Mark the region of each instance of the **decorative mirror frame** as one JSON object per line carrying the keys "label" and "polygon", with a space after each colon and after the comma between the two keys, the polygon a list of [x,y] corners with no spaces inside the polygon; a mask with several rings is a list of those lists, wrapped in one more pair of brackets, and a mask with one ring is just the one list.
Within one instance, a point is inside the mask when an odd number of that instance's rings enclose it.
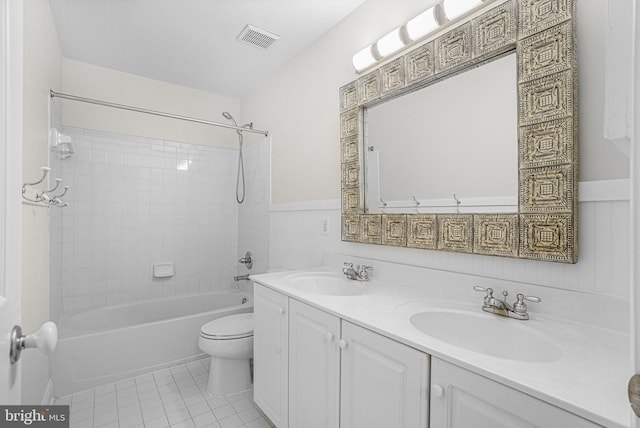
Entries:
{"label": "decorative mirror frame", "polygon": [[[340,88],[340,121],[342,188],[341,192],[343,241],[469,253],[568,263],[577,263],[577,239],[578,209],[577,72],[575,26],[575,0],[508,0]],[[512,51],[517,54],[519,183],[518,185],[518,213],[474,214],[368,214],[364,209],[363,150],[365,109],[409,91],[413,91]]]}

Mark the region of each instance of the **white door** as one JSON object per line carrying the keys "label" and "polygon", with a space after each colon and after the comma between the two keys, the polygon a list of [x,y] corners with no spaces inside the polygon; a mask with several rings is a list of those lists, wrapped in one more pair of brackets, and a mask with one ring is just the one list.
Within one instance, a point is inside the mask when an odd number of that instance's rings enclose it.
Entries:
{"label": "white door", "polygon": [[426,428],[428,424],[428,402],[429,356],[405,345],[345,321],[342,321],[342,339],[338,342],[342,350],[341,359],[341,405],[340,428]]}
{"label": "white door", "polygon": [[22,117],[22,46],[23,8],[21,0],[5,0],[0,3],[0,87],[0,404],[20,404],[20,363],[9,364],[9,338],[12,327],[20,322],[21,246],[21,211]]}
{"label": "white door", "polygon": [[340,354],[337,342],[340,337],[340,318],[292,299],[290,299],[289,312],[289,426],[309,428],[339,428],[339,396]]}

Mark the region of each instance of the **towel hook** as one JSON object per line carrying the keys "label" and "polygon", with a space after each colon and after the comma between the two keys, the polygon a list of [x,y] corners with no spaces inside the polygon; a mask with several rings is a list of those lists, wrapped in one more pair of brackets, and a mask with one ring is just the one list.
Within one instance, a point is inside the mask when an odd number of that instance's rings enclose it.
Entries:
{"label": "towel hook", "polygon": [[29,186],[34,186],[39,184],[43,182],[46,178],[49,172],[50,172],[50,168],[42,166],[41,169],[43,172],[42,178],[41,179],[34,182],[28,183],[24,183],[22,189],[23,196],[26,192],[26,187]]}
{"label": "towel hook", "polygon": [[460,214],[460,208],[461,202],[457,197],[455,193],[453,193],[453,197],[456,203],[456,213]]}
{"label": "towel hook", "polygon": [[60,178],[56,178],[55,181],[55,185],[52,189],[48,190],[42,192],[43,195],[51,193],[57,190],[60,185],[62,181],[62,179]]}
{"label": "towel hook", "polygon": [[64,186],[62,192],[58,195],[51,195],[60,187],[62,180],[61,178],[56,178],[54,187],[48,190],[38,191],[34,188],[35,196],[30,197],[27,193],[28,188],[35,186],[44,182],[51,171],[49,167],[41,167],[43,174],[39,180],[32,182],[23,183],[22,190],[22,196],[25,202],[38,206],[50,207],[53,206],[62,208],[68,206],[69,204],[61,199],[67,192],[70,186]]}
{"label": "towel hook", "polygon": [[419,209],[420,203],[416,198],[414,194],[412,197],[412,198],[414,202],[415,208],[417,213],[419,213]]}

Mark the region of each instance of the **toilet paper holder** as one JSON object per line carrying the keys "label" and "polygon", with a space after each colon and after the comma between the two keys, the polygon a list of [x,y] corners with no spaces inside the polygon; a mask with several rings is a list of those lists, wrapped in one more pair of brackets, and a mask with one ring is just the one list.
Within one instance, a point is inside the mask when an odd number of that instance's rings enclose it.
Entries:
{"label": "toilet paper holder", "polygon": [[11,364],[16,363],[20,358],[22,350],[26,349],[35,348],[39,349],[42,354],[47,355],[55,349],[57,342],[57,327],[55,323],[49,321],[44,323],[36,333],[29,335],[23,335],[21,326],[15,325],[12,330],[10,336],[10,360]]}

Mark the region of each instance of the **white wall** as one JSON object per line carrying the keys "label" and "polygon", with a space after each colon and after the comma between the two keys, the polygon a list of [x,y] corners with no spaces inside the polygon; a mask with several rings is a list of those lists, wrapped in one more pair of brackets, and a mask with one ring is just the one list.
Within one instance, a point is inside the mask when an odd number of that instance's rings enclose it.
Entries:
{"label": "white wall", "polygon": [[[82,97],[95,99],[211,121],[229,123],[222,115],[222,111],[229,111],[239,122],[240,110],[240,103],[238,99],[176,85],[64,58],[62,62],[63,66],[63,85],[62,92]],[[56,99],[56,104],[64,104],[62,119],[63,125],[158,139],[222,147],[237,147],[237,139],[235,134],[227,129],[138,113],[74,101]]]}
{"label": "white wall", "polygon": [[[339,158],[339,112],[338,89],[358,77],[351,66],[351,57],[357,51],[419,13],[428,6],[423,0],[404,0],[391,3],[385,0],[369,0],[269,79],[257,90],[242,99],[243,114],[258,123],[266,123],[273,135],[273,201],[277,203],[339,198],[340,183]],[[579,76],[580,154],[581,180],[586,181],[629,177],[628,159],[603,140],[604,65],[604,36],[606,28],[607,2],[582,0],[577,2],[577,16]]]}
{"label": "white wall", "polygon": [[[24,126],[23,173],[25,181],[32,181],[41,177],[40,167],[48,165],[48,127],[49,115],[47,99],[50,88],[59,89],[61,85],[61,53],[48,2],[44,0],[24,1]],[[31,333],[38,329],[49,317],[49,253],[48,236],[49,220],[47,208],[23,205],[23,243],[22,328],[27,333]],[[22,403],[40,404],[49,378],[47,358],[42,357],[38,352],[31,351],[24,354],[22,365],[23,376]]]}

